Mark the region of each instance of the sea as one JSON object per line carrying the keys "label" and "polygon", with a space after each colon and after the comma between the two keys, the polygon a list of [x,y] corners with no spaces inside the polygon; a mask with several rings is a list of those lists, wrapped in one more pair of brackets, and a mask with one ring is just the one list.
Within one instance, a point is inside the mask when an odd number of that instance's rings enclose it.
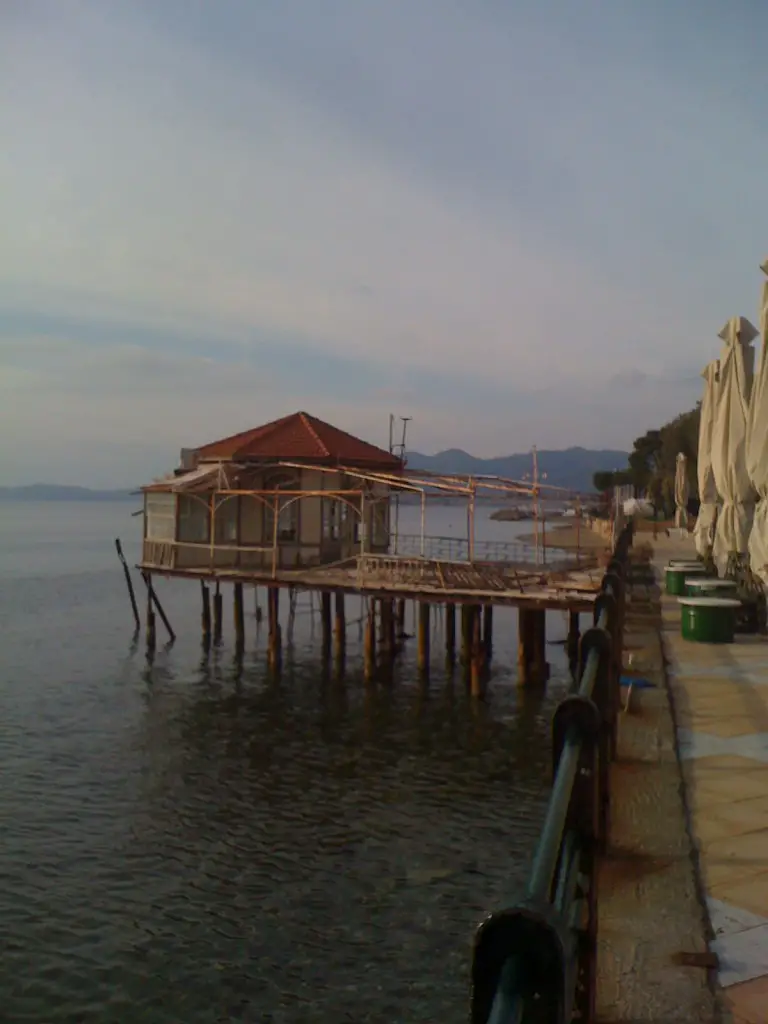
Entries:
{"label": "sea", "polygon": [[[550,681],[545,691],[521,691],[516,684],[516,620],[514,611],[495,612],[492,672],[485,700],[470,699],[461,674],[445,672],[440,617],[434,616],[431,681],[418,681],[413,640],[407,642],[391,680],[364,683],[359,601],[348,601],[348,670],[342,680],[321,673],[317,601],[299,598],[293,639],[279,680],[267,673],[265,628],[256,621],[265,593],[246,590],[246,650],[242,662],[235,657],[230,595],[225,591],[224,641],[207,656],[201,647],[199,588],[192,582],[157,579],[158,592],[178,637],[167,647],[160,621],[154,658],[133,637],[132,614],[114,542],[119,536],[130,564],[138,562],[142,521],[131,502],[0,503],[0,937],[0,1019],[19,1024],[212,1024],[219,1021],[294,1024],[461,1022],[467,1020],[472,940],[480,921],[522,895],[550,787],[550,725],[554,707],[568,688],[564,616],[548,615]],[[509,540],[531,531],[531,523],[493,522],[491,506],[479,507],[476,525],[478,539]],[[428,533],[459,537],[466,527],[463,509],[439,505],[429,512]],[[420,509],[402,507],[400,529],[418,534]]]}

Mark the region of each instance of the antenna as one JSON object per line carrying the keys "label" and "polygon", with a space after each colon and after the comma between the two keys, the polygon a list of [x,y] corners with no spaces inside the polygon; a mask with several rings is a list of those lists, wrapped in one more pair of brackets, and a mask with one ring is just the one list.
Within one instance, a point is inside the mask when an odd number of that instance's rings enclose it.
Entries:
{"label": "antenna", "polygon": [[407,425],[412,419],[412,417],[400,417],[403,427],[401,447],[401,458],[405,460],[406,450],[406,439]]}

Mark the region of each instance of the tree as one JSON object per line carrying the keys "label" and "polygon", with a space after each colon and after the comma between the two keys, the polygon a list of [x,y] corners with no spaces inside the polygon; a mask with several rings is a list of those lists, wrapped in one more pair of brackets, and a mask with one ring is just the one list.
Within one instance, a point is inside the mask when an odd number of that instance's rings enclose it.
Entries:
{"label": "tree", "polygon": [[593,485],[596,491],[603,493],[611,489],[614,485],[614,478],[615,474],[611,471],[596,471],[593,476]]}

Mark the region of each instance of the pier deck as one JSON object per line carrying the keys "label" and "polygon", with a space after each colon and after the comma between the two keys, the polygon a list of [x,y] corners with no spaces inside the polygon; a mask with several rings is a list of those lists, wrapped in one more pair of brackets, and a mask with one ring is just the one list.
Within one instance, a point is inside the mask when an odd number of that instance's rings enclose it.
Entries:
{"label": "pier deck", "polygon": [[373,597],[402,598],[436,603],[475,604],[491,604],[547,610],[590,611],[600,586],[601,572],[596,568],[575,568],[564,562],[544,567],[535,567],[523,563],[459,562],[385,555],[362,555],[334,565],[271,570],[267,569],[228,567],[174,569],[143,561],[139,567],[143,572],[162,577],[191,579],[303,590],[365,594]]}

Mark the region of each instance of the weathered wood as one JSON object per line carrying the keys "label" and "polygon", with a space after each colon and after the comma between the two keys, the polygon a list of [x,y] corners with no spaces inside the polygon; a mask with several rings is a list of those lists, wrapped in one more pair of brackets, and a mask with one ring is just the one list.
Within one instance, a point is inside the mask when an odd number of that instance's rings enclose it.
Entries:
{"label": "weathered wood", "polygon": [[202,603],[201,622],[203,643],[205,647],[209,647],[211,642],[211,613],[210,590],[208,586],[201,579],[201,599]]}
{"label": "weathered wood", "polygon": [[546,612],[538,609],[527,609],[519,611],[518,666],[518,682],[522,685],[541,685],[546,682],[548,675],[548,666],[546,660]]}
{"label": "weathered wood", "polygon": [[490,603],[483,606],[483,633],[482,637],[485,659],[488,664],[492,658],[493,642],[493,607]]}
{"label": "weathered wood", "polygon": [[142,575],[148,592],[148,606],[151,610],[152,604],[156,609],[167,632],[171,643],[175,642],[176,636],[173,629],[154,589],[151,578],[151,574],[143,571]]}
{"label": "weathered wood", "polygon": [[243,587],[242,583],[235,583],[233,589],[233,610],[236,645],[238,649],[244,647],[245,641],[245,628],[244,617],[243,594]]}
{"label": "weathered wood", "polygon": [[156,633],[155,616],[152,601],[152,593],[149,575],[144,575],[147,593],[146,622],[146,645],[149,652],[155,651],[156,643]]}
{"label": "weathered wood", "polygon": [[449,666],[454,666],[456,658],[456,609],[455,604],[450,603],[445,605],[445,634],[446,660]]}
{"label": "weathered wood", "polygon": [[417,665],[419,673],[423,676],[428,675],[430,663],[430,605],[426,602],[419,603],[418,624],[417,655]]}
{"label": "weathered wood", "polygon": [[213,601],[213,638],[214,644],[219,644],[222,638],[223,618],[223,602],[219,583],[217,580]]}
{"label": "weathered wood", "polygon": [[337,668],[340,672],[343,672],[346,654],[346,634],[345,601],[343,593],[337,592],[335,596],[335,616],[334,629],[335,657]]}
{"label": "weathered wood", "polygon": [[397,637],[401,640],[406,638],[406,600],[401,598],[397,601],[396,620],[396,625]]}
{"label": "weathered wood", "polygon": [[373,601],[369,601],[367,615],[365,623],[364,642],[364,674],[366,679],[369,680],[374,677],[376,662],[376,624],[375,605]]}
{"label": "weathered wood", "polygon": [[139,611],[129,568],[126,561],[119,538],[115,538],[115,542],[117,553],[123,569],[134,619],[135,625],[135,634],[139,633],[141,625]]}
{"label": "weathered wood", "polygon": [[282,666],[282,633],[279,618],[279,588],[271,586],[268,590],[268,662],[270,667],[274,672],[279,673]]}
{"label": "weathered wood", "polygon": [[472,636],[470,678],[470,687],[472,696],[479,697],[483,695],[483,680],[485,668],[485,652],[482,631],[482,613],[480,605],[473,608],[472,625]]}
{"label": "weathered wood", "polygon": [[462,638],[461,659],[462,663],[468,667],[471,661],[472,636],[474,609],[474,605],[468,604],[463,604],[461,610],[461,634]]}
{"label": "weathered wood", "polygon": [[331,596],[330,592],[324,591],[321,595],[320,609],[321,613],[322,643],[322,659],[324,664],[330,660],[332,644],[332,627]]}

